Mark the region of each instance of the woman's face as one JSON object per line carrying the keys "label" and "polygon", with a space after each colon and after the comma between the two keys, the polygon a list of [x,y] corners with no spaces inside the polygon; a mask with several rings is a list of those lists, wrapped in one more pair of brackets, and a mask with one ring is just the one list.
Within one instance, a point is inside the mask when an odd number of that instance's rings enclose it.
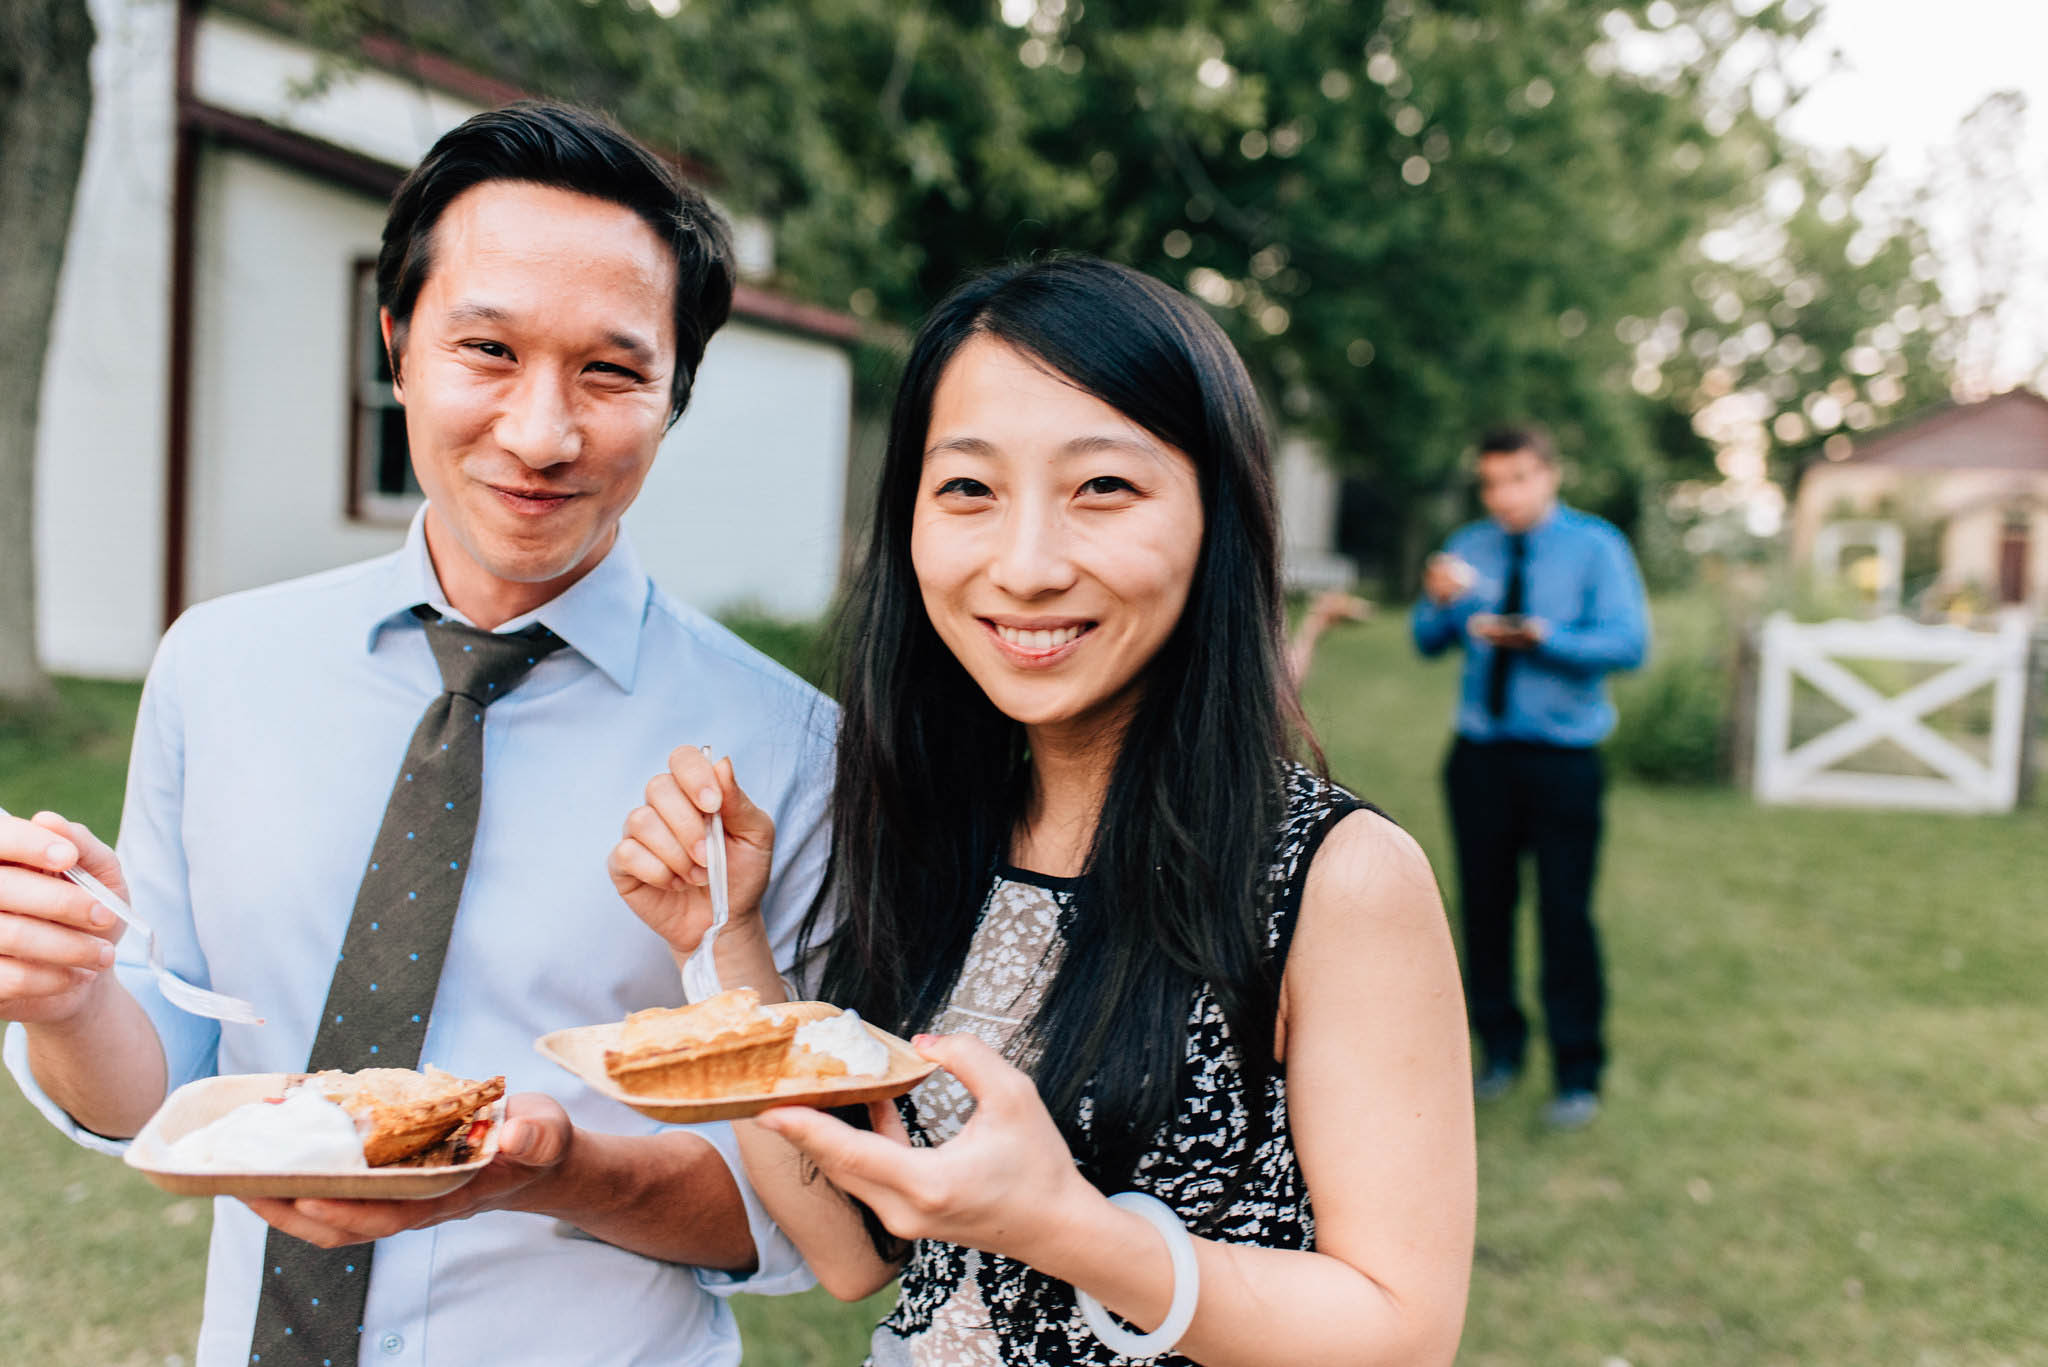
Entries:
{"label": "woman's face", "polygon": [[1189,457],[1007,344],[982,334],[962,345],[944,371],[935,391],[912,527],[912,557],[924,605],[940,637],[1000,711],[1028,727],[1090,730],[1119,724],[1147,666],[1177,625],[1202,547],[1203,516],[1197,471]]}

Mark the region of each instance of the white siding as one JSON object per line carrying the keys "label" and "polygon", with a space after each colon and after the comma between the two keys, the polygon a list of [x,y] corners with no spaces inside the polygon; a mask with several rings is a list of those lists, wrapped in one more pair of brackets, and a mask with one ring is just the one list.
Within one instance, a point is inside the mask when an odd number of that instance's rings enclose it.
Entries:
{"label": "white siding", "polygon": [[350,522],[345,513],[353,262],[376,251],[384,215],[382,203],[250,154],[210,150],[202,156],[198,199],[186,588],[191,602],[377,555],[401,543],[403,528]]}
{"label": "white siding", "polygon": [[676,596],[709,610],[746,603],[783,616],[813,616],[827,605],[837,580],[851,414],[851,358],[841,347],[737,321],[719,332],[707,349],[690,407],[667,441],[626,524],[652,576]]}
{"label": "white siding", "polygon": [[1348,587],[1356,578],[1356,564],[1335,550],[1340,486],[1338,477],[1318,445],[1301,437],[1289,435],[1279,440],[1275,457],[1275,478],[1283,541],[1283,572],[1289,588],[1313,590]]}
{"label": "white siding", "polygon": [[230,18],[208,14],[199,27],[194,57],[194,89],[201,101],[293,130],[397,166],[412,166],[443,132],[481,110],[481,106],[364,65],[348,69],[285,36]]}

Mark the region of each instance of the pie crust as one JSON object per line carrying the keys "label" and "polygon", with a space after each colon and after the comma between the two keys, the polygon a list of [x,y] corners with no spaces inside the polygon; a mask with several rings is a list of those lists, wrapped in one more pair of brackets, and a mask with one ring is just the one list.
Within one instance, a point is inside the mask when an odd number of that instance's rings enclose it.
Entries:
{"label": "pie crust", "polygon": [[502,1097],[506,1086],[502,1075],[480,1081],[458,1078],[430,1064],[422,1073],[410,1069],[374,1068],[352,1072],[330,1070],[308,1075],[305,1080],[350,1114],[362,1138],[365,1160],[372,1167],[401,1162],[443,1142],[476,1112]]}
{"label": "pie crust", "polygon": [[623,1090],[638,1096],[718,1098],[769,1091],[780,1077],[799,1023],[794,1019],[780,1019],[760,1008],[758,996],[751,988],[738,988],[690,1005],[673,1008],[653,1008],[630,1014],[621,1026],[616,1047],[604,1050],[605,1073]]}

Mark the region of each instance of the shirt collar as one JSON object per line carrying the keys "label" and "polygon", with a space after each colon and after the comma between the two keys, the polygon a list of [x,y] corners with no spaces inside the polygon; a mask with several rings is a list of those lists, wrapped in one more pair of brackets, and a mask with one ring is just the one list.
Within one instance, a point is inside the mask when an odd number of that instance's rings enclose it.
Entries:
{"label": "shirt collar", "polygon": [[[652,587],[624,528],[620,526],[613,545],[599,564],[554,599],[496,628],[500,632],[514,632],[536,622],[546,626],[626,692],[631,693],[636,677],[643,621]],[[424,532],[424,504],[411,521],[402,549],[388,562],[388,572],[377,578],[374,596],[370,601],[366,649],[374,650],[385,627],[411,622],[410,609],[423,602],[445,617],[467,622],[447,601],[433,567]]]}
{"label": "shirt collar", "polygon": [[[1533,543],[1534,539],[1556,523],[1563,506],[1560,500],[1554,500],[1544,515],[1522,533],[1525,545]],[[1517,535],[1495,521],[1495,529],[1504,539]]]}

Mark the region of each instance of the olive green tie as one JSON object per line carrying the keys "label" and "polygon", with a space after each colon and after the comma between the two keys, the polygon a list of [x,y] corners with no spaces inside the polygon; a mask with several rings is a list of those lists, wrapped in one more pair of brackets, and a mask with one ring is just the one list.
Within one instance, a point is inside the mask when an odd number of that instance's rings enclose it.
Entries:
{"label": "olive green tie", "polygon": [[[417,1067],[474,841],[482,788],[484,719],[488,705],[510,693],[536,664],[564,643],[538,624],[512,634],[495,634],[443,619],[426,607],[417,607],[445,687],[421,717],[398,775],[353,909],[307,1064],[307,1070]],[[357,1361],[373,1244],[326,1251],[272,1229],[267,1236],[251,1362],[271,1367],[332,1367]]]}

